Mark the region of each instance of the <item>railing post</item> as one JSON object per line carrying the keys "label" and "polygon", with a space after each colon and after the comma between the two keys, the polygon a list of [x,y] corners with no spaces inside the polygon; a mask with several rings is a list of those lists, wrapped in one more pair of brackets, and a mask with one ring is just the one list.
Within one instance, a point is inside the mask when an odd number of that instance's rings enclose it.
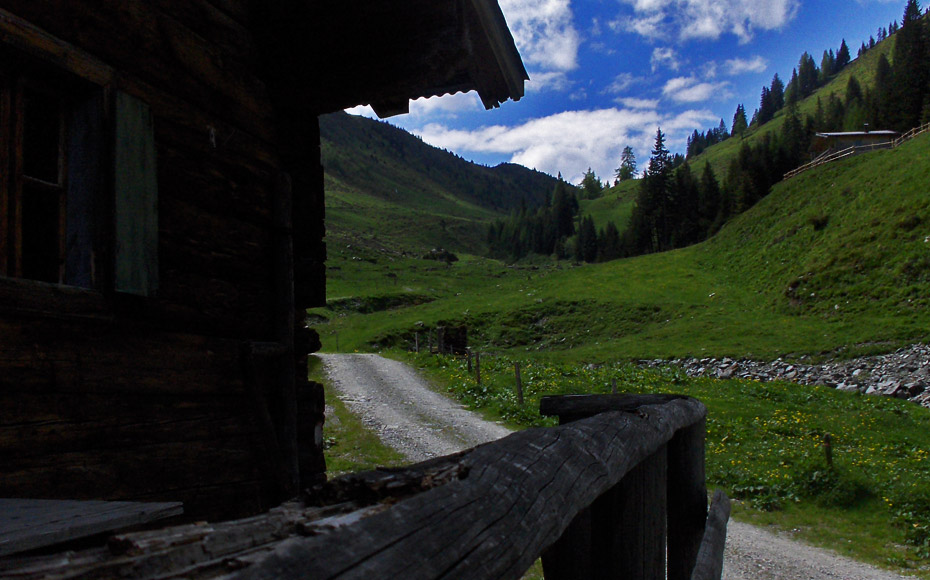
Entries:
{"label": "railing post", "polygon": [[690,580],[696,562],[704,533],[707,515],[707,492],[705,478],[705,453],[706,419],[679,430],[668,445],[668,580]]}
{"label": "railing post", "polygon": [[[704,478],[704,419],[690,427],[679,430],[670,442],[639,463],[617,484],[603,494],[575,518],[559,540],[543,553],[543,568],[546,579],[625,578],[635,580],[690,579],[702,538],[706,513],[706,493]],[[561,424],[589,417],[604,411],[619,410],[634,411],[642,405],[666,403],[674,397],[658,395],[648,396],[608,395],[580,397],[545,397],[541,405],[541,414],[558,415]],[[668,577],[666,569],[666,554],[669,560]]]}

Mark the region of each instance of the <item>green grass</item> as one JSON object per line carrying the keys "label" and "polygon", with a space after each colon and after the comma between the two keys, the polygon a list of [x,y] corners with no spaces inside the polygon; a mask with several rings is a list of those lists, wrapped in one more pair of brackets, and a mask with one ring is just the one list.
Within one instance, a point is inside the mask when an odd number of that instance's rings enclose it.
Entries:
{"label": "green grass", "polygon": [[682,250],[595,265],[552,264],[512,266],[465,254],[452,266],[361,245],[330,243],[329,295],[332,299],[357,298],[398,305],[377,312],[322,309],[313,312],[325,323],[317,325],[327,350],[335,350],[334,337],[339,336],[341,350],[368,350],[413,344],[414,335],[444,324],[466,324],[475,349],[529,354],[540,353],[550,358],[596,362],[690,356],[728,356],[769,358],[840,353],[852,355],[930,339],[930,192],[929,136],[923,136],[895,150],[874,152],[813,170],[776,186],[771,194],[708,241]]}
{"label": "green grass", "polygon": [[616,186],[605,189],[603,193],[599,198],[592,200],[579,200],[579,207],[581,216],[590,215],[594,221],[595,227],[598,230],[605,228],[608,222],[613,222],[621,233],[627,226],[639,190],[640,182],[635,179],[620,183]]}
{"label": "green grass", "polygon": [[[918,573],[920,577],[930,578],[930,524],[926,517],[930,510],[930,411],[895,399],[848,394],[826,388],[739,380],[724,381],[688,377],[675,370],[644,370],[629,364],[589,365],[487,356],[482,361],[482,384],[478,384],[461,359],[424,355],[404,357],[446,385],[448,392],[471,408],[481,410],[523,426],[552,426],[555,420],[538,416],[539,399],[546,394],[609,393],[615,380],[621,393],[681,393],[701,399],[708,407],[707,472],[709,487],[723,489],[736,500],[735,517],[762,525],[774,525],[816,545],[832,548],[853,558],[886,567]],[[525,404],[519,406],[514,392],[513,363],[521,362]],[[827,465],[822,444],[826,433],[832,435],[833,467]]]}

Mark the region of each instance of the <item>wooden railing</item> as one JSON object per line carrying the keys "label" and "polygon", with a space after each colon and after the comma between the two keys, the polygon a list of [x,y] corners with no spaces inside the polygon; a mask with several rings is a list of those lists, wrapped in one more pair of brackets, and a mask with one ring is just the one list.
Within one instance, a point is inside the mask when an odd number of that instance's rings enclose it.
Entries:
{"label": "wooden railing", "polygon": [[893,146],[896,147],[909,140],[925,132],[930,131],[930,122],[923,125],[915,128],[914,128],[902,135],[898,138],[894,140]]}
{"label": "wooden railing", "polygon": [[919,127],[914,128],[895,139],[890,141],[859,146],[854,146],[838,151],[829,151],[808,163],[786,173],[782,179],[788,179],[815,167],[854,155],[880,149],[892,149],[917,136],[930,130],[930,122]]}
{"label": "wooden railing", "polygon": [[301,502],[292,502],[260,517],[211,525],[200,524],[118,536],[110,540],[109,549],[32,559],[20,564],[0,561],[0,575],[28,578],[52,577],[66,569],[70,577],[159,577],[264,579],[317,578],[519,578],[541,555],[546,579],[623,577],[632,579],[719,580],[730,502],[718,493],[708,516],[704,471],[705,406],[687,397],[607,395],[545,398],[540,410],[560,417],[560,426],[525,430],[467,451],[399,469],[383,469],[338,478],[312,491]]}
{"label": "wooden railing", "polygon": [[848,157],[871,151],[882,149],[890,149],[895,146],[891,140],[886,142],[876,143],[867,145],[857,146],[853,146],[837,151],[829,151],[810,162],[786,173],[782,179],[788,179],[813,168]]}

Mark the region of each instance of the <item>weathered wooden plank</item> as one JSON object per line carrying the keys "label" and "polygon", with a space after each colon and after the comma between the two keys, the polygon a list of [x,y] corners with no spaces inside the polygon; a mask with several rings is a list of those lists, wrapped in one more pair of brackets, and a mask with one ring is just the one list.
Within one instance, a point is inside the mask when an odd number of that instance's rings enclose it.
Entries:
{"label": "weathered wooden plank", "polygon": [[544,576],[547,580],[588,580],[593,577],[592,524],[591,507],[581,511],[572,521],[558,540],[548,547],[542,554],[542,561]]}
{"label": "weathered wooden plank", "polygon": [[730,502],[726,494],[718,490],[714,495],[708,516],[706,530],[700,549],[694,571],[691,576],[692,580],[720,580],[722,576],[727,524],[730,513]]}
{"label": "weathered wooden plank", "polygon": [[182,503],[157,503],[53,500],[13,499],[0,498],[0,556],[52,545],[104,532],[116,530],[183,514]]}
{"label": "weathered wooden plank", "polygon": [[[7,339],[0,347],[0,357],[6,368],[21,368],[23,373],[31,373],[47,383],[39,392],[80,393],[132,393],[133,397],[157,393],[182,395],[189,398],[207,395],[243,394],[242,376],[239,367],[241,341],[177,332],[140,332],[140,326],[113,324],[82,324],[78,321],[40,320],[0,320],[0,333]],[[31,392],[6,375],[0,375],[0,385],[9,392]],[[45,344],[46,348],[36,349],[35,344]],[[128,363],[133,373],[126,373]]]}
{"label": "weathered wooden plank", "polygon": [[668,445],[668,580],[688,580],[694,568],[704,531],[707,514],[707,493],[705,475],[705,450],[706,420],[701,420],[693,425],[680,430]]}
{"label": "weathered wooden plank", "polygon": [[[309,508],[297,503],[248,520],[209,525],[191,526],[122,536],[110,542],[110,550],[92,550],[21,561],[0,560],[0,573],[27,579],[51,577],[65,570],[71,578],[127,577],[142,578],[186,577],[287,578],[364,578],[379,577],[428,578],[518,578],[543,550],[561,535],[578,510],[617,486],[616,482],[636,475],[629,470],[644,460],[663,467],[665,459],[654,455],[683,426],[700,420],[706,411],[697,401],[684,400],[657,407],[643,407],[636,413],[608,413],[557,428],[528,430],[478,448],[404,468],[350,475],[319,486],[311,499],[327,507]],[[662,495],[664,486],[639,478],[645,492]],[[665,522],[662,510],[648,516],[656,521],[646,524],[657,529]],[[610,526],[619,522],[598,516]]]}
{"label": "weathered wooden plank", "polygon": [[[237,124],[260,134],[263,125],[270,127],[273,123],[271,110],[264,98],[264,87],[250,72],[235,69],[224,61],[225,52],[161,11],[152,3],[139,0],[108,0],[93,2],[69,0],[10,0],[4,4],[7,9],[68,43],[78,46],[119,70],[129,73],[152,85],[171,88],[189,103],[204,109],[210,108],[222,117],[235,120]],[[126,51],[125,46],[134,46],[136,50]]]}
{"label": "weathered wooden plank", "polygon": [[32,56],[52,63],[60,68],[96,84],[101,85],[110,84],[114,76],[113,68],[81,49],[49,34],[32,23],[4,9],[0,9],[0,42]]}
{"label": "weathered wooden plank", "polygon": [[639,580],[664,580],[666,575],[666,520],[667,506],[666,487],[667,467],[666,446],[662,445],[659,450],[641,462],[617,485],[594,503],[591,509],[594,519],[592,537],[592,551],[594,555],[594,572],[596,578],[635,578]]}
{"label": "weathered wooden plank", "polygon": [[679,395],[653,394],[638,395],[626,394],[607,394],[603,395],[578,395],[544,396],[540,401],[540,414],[547,416],[560,416],[560,423],[564,424],[580,418],[589,417],[602,412],[613,411],[627,412],[634,411],[643,405],[659,405],[679,399],[687,399],[687,397]]}
{"label": "weathered wooden plank", "polygon": [[268,557],[238,574],[237,578],[324,578],[403,577],[407,578],[478,577],[518,578],[542,550],[558,539],[577,513],[621,480],[628,471],[670,440],[676,430],[701,419],[706,411],[698,401],[680,398],[661,406],[642,406],[636,414],[610,412],[553,429],[521,431],[493,444],[478,447],[460,459],[466,476],[401,502],[350,527],[315,537],[286,540]]}
{"label": "weathered wooden plank", "polygon": [[[267,462],[267,451],[258,437],[251,435],[185,444],[178,443],[144,446],[128,450],[94,450],[59,454],[43,460],[39,458],[11,462],[9,470],[5,469],[0,485],[0,493],[8,497],[26,497],[33,495],[49,498],[92,500],[101,498],[126,501],[183,501],[191,515],[198,518],[215,517],[219,514],[246,515],[250,509],[267,509],[282,500],[270,473],[271,467]],[[241,484],[248,484],[257,489],[251,495],[239,493],[240,497],[229,491]],[[217,501],[239,503],[216,506]],[[206,506],[221,508],[215,511],[207,510]]]}

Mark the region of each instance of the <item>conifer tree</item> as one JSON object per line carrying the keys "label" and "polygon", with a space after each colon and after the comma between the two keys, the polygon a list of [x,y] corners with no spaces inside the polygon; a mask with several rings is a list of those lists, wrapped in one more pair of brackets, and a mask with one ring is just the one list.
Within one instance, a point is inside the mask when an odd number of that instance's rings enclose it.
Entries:
{"label": "conifer tree", "polygon": [[732,126],[732,135],[741,135],[748,129],[748,124],[744,105],[740,104],[737,107],[731,126]]}
{"label": "conifer tree", "polygon": [[799,94],[800,88],[800,82],[797,69],[793,69],[792,76],[787,86],[785,98],[786,100],[786,104],[796,103],[801,99],[801,95]]}
{"label": "conifer tree", "polygon": [[894,87],[893,94],[895,115],[892,120],[893,128],[900,131],[905,131],[919,124],[924,101],[924,94],[928,87],[928,76],[926,59],[929,55],[926,47],[928,43],[925,33],[925,27],[921,19],[921,11],[917,0],[908,0],[900,29],[896,38],[893,55]]}
{"label": "conifer tree", "polygon": [[706,163],[702,173],[698,188],[698,206],[699,224],[702,236],[705,238],[712,234],[714,225],[720,217],[721,209],[721,193],[717,179],[710,164]]}
{"label": "conifer tree", "polygon": [[784,106],[785,100],[784,89],[785,91],[785,86],[783,82],[779,77],[778,73],[775,73],[770,86],[770,93],[773,104],[776,111],[780,110]]}
{"label": "conifer tree", "polygon": [[773,118],[776,110],[770,89],[767,87],[763,87],[760,99],[760,106],[756,118],[759,125],[765,124],[766,123]]}
{"label": "conifer tree", "polygon": [[620,165],[616,171],[616,179],[621,182],[634,178],[636,174],[636,161],[633,149],[629,146],[625,146],[620,157]]}
{"label": "conifer tree", "polygon": [[842,39],[840,48],[837,52],[836,56],[834,72],[838,72],[850,63],[851,59],[850,51],[844,38]]}
{"label": "conifer tree", "polygon": [[808,96],[814,92],[818,85],[818,70],[812,57],[806,52],[804,52],[799,62],[798,73],[799,86],[798,84],[798,97],[803,98]]}
{"label": "conifer tree", "polygon": [[831,48],[829,51],[825,50],[822,58],[820,70],[820,84],[822,85],[826,84],[830,77],[835,73],[838,68],[835,56]]}

